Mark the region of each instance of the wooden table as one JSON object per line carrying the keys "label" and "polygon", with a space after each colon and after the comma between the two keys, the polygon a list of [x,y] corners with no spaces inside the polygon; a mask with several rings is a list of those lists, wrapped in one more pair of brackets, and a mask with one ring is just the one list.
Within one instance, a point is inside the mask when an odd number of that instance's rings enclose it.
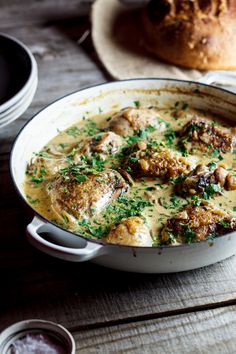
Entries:
{"label": "wooden table", "polygon": [[22,1],[16,0],[6,1],[0,0],[0,23],[1,31],[17,37],[30,47],[36,58],[39,69],[39,86],[32,104],[25,114],[15,122],[0,131],[0,209],[1,232],[0,263],[1,275],[0,330],[17,321],[30,318],[40,318],[55,321],[67,327],[75,336],[78,353],[236,353],[236,256],[208,268],[183,273],[166,275],[144,275],[123,273],[110,270],[87,263],[81,264],[68,263],[47,256],[30,246],[25,238],[25,227],[33,215],[27,215],[12,184],[8,168],[10,149],[16,135],[20,129],[33,114],[55,99],[77,89],[108,80],[109,78],[98,61],[89,37],[82,46],[78,44],[78,40],[89,27],[88,13],[90,2],[74,0],[26,0]]}

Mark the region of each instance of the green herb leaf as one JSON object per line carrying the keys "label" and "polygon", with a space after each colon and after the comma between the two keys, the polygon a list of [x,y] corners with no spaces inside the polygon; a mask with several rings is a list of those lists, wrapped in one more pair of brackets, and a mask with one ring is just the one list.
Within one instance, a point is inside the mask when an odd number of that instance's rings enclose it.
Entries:
{"label": "green herb leaf", "polygon": [[79,183],[84,182],[87,180],[87,176],[85,175],[79,175],[75,176],[75,178]]}
{"label": "green herb leaf", "polygon": [[218,184],[209,184],[205,189],[203,195],[204,199],[208,199],[214,195],[216,193],[220,193],[221,191],[221,186]]}
{"label": "green herb leaf", "polygon": [[174,141],[176,137],[176,134],[172,128],[169,128],[165,134],[166,135],[164,135],[168,146],[172,146]]}
{"label": "green herb leaf", "polygon": [[190,244],[192,243],[196,236],[196,232],[195,231],[191,229],[189,225],[184,225],[182,226],[183,230],[183,236],[184,236],[187,243]]}

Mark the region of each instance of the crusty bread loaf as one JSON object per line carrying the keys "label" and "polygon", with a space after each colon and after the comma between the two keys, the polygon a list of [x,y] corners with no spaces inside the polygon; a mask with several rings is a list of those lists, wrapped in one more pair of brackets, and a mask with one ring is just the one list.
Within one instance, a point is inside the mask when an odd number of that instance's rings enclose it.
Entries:
{"label": "crusty bread loaf", "polygon": [[143,14],[144,35],[145,37],[144,44],[147,49],[162,59],[175,64],[191,68],[207,70],[216,70],[220,69],[225,70],[236,69],[236,0],[151,0]]}

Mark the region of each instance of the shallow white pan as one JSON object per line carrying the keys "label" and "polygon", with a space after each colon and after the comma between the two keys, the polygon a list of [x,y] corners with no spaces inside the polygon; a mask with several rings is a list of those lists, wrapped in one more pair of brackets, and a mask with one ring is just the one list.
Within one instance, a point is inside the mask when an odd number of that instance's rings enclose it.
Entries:
{"label": "shallow white pan", "polygon": [[[88,117],[97,114],[100,108],[105,112],[115,108],[119,109],[131,105],[138,100],[145,105],[156,105],[160,107],[173,106],[176,101],[183,101],[198,109],[208,110],[233,120],[236,120],[236,95],[228,91],[208,85],[203,83],[168,79],[135,79],[133,80],[121,81],[102,84],[73,93],[55,102],[40,112],[27,123],[18,136],[12,149],[10,166],[13,180],[19,193],[27,204],[27,200],[22,186],[25,175],[26,166],[33,153],[39,150],[50,140],[58,134],[58,130],[64,130],[83,117],[86,112]],[[236,232],[216,238],[212,241],[204,241],[189,245],[157,247],[133,247],[105,244],[100,241],[93,241],[66,231],[62,229],[40,215],[35,210],[35,217],[32,222],[27,228],[27,235],[29,240],[35,247],[48,254],[69,261],[79,262],[90,260],[95,263],[112,268],[126,271],[148,273],[161,273],[185,271],[209,265],[227,258],[236,254]],[[209,83],[216,81],[236,83],[236,78],[230,74],[221,72],[206,77],[202,81]]]}

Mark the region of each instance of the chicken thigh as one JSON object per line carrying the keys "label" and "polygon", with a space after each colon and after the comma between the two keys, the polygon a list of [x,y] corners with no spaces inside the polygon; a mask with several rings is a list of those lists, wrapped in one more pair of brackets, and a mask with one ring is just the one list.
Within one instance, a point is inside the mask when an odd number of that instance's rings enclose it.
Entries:
{"label": "chicken thigh", "polygon": [[[136,144],[138,150],[131,153],[126,159],[125,164],[126,168],[131,175],[138,177],[156,177],[163,178],[167,179],[174,178],[182,174],[186,174],[190,172],[195,166],[195,159],[191,157],[189,158],[184,157],[179,153],[166,148],[160,146],[153,148],[149,148],[146,142],[141,141]],[[133,148],[136,150],[136,147]]]}
{"label": "chicken thigh", "polygon": [[200,205],[195,205],[192,203],[183,208],[183,210],[167,220],[166,224],[161,231],[161,242],[164,244],[172,244],[191,243],[195,241],[199,241],[225,234],[236,230],[236,219],[230,216],[229,214],[205,201],[202,201]]}
{"label": "chicken thigh", "polygon": [[180,134],[182,136],[181,141],[188,151],[190,151],[194,148],[197,148],[203,151],[212,152],[217,149],[222,153],[231,152],[235,146],[236,142],[235,128],[226,128],[214,125],[216,124],[209,120],[196,116],[186,124]]}
{"label": "chicken thigh", "polygon": [[165,131],[166,127],[165,122],[158,121],[158,114],[155,109],[151,108],[138,108],[128,107],[113,115],[109,125],[109,129],[117,134],[122,136],[126,136],[134,134],[134,132],[147,127],[151,126],[157,129],[161,132]]}
{"label": "chicken thigh", "polygon": [[128,186],[125,181],[117,171],[111,170],[104,170],[98,173],[91,173],[87,175],[76,175],[72,174],[65,176],[58,174],[53,181],[49,182],[47,187],[47,191],[51,201],[51,206],[57,216],[60,219],[67,223],[76,225],[77,219],[88,219],[93,216],[98,214],[113,200],[119,197],[120,195],[128,190]]}
{"label": "chicken thigh", "polygon": [[114,225],[107,236],[103,238],[106,242],[114,244],[133,246],[152,247],[152,240],[149,229],[142,218],[135,216],[134,217],[130,217],[122,220],[119,225]]}

